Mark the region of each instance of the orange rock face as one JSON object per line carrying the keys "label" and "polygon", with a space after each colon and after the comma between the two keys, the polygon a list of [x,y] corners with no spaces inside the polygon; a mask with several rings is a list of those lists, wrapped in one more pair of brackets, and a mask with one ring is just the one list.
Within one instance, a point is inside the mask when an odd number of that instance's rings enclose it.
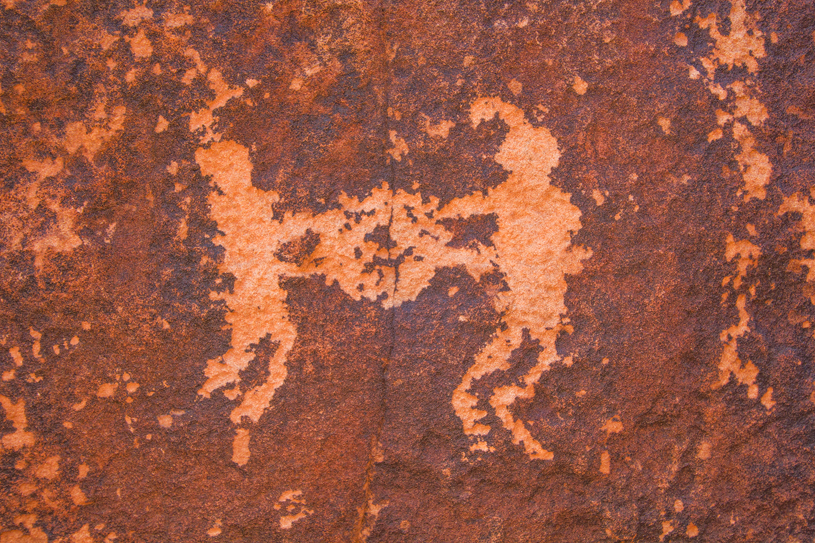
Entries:
{"label": "orange rock face", "polygon": [[266,2],[119,2],[4,0],[0,9],[0,269],[0,543],[112,543],[116,541],[336,542],[815,541],[815,6],[806,1],[545,1],[511,2],[284,0]]}

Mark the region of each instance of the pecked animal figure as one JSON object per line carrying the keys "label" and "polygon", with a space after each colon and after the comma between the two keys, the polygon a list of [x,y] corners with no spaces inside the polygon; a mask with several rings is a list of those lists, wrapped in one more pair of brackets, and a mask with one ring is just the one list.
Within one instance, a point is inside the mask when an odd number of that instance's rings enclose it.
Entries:
{"label": "pecked animal figure", "polygon": [[[479,352],[452,395],[452,406],[472,441],[471,450],[490,450],[485,439],[492,428],[481,421],[488,413],[476,407],[479,399],[470,389],[475,380],[494,372],[508,370],[510,353],[521,345],[524,329],[543,347],[536,362],[517,384],[496,387],[487,400],[506,429],[532,459],[552,459],[554,455],[535,440],[524,422],[513,417],[509,407],[518,399],[534,397],[534,385],[558,357],[554,344],[558,333],[564,328],[566,275],[579,273],[591,251],[571,244],[572,235],[580,229],[580,210],[570,203],[570,195],[550,184],[549,176],[561,157],[556,140],[546,128],[533,126],[526,121],[522,110],[497,98],[479,98],[471,105],[470,120],[474,127],[497,116],[510,128],[494,159],[509,173],[506,181],[488,191],[458,198],[441,207],[437,198],[391,190],[385,182],[362,200],[341,194],[340,207],[320,214],[287,212],[280,221],[273,218],[271,210],[279,195],[252,186],[249,149],[233,141],[219,141],[198,149],[195,156],[203,174],[211,177],[218,189],[209,196],[211,214],[222,234],[215,239],[225,250],[221,271],[235,276],[234,290],[217,295],[228,304],[227,320],[232,328],[231,348],[218,359],[209,360],[200,394],[207,397],[221,388],[230,399],[241,399],[229,418],[238,426],[246,419],[257,422],[288,375],[285,363],[298,333],[289,318],[285,290],[279,285],[282,277],[324,275],[327,284],[337,283],[352,299],[378,301],[388,310],[416,298],[440,268],[463,266],[475,279],[499,269],[509,289],[494,294],[494,304],[502,321],[488,344]],[[489,247],[480,243],[451,247],[452,233],[441,224],[443,220],[494,213],[498,228]],[[268,334],[279,345],[270,360],[267,380],[242,394],[236,385],[254,355],[248,348]],[[242,465],[249,459],[249,429],[240,426],[236,433],[233,460]],[[376,228],[386,228],[391,241],[384,247],[369,236]]]}

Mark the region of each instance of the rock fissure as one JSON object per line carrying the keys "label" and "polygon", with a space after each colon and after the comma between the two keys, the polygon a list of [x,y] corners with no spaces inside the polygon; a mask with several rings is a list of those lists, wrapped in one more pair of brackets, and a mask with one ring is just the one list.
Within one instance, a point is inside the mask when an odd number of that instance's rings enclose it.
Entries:
{"label": "rock fissure", "polygon": [[[375,477],[375,466],[378,460],[381,437],[386,423],[388,381],[387,375],[396,342],[395,317],[398,306],[394,306],[388,313],[389,343],[387,353],[379,367],[380,385],[379,416],[374,431],[372,432],[364,474],[363,491],[363,502],[359,508],[359,515],[351,543],[364,543],[370,533],[373,519],[368,518],[372,510],[374,497],[371,486]],[[390,103],[390,68],[387,56],[387,44],[383,36],[384,30],[385,10],[381,0],[375,11],[378,16],[379,42],[378,55],[381,61],[384,78],[384,98],[382,112],[383,131],[382,140],[382,147],[384,150],[389,139],[390,129],[389,113]],[[389,264],[394,263],[394,250],[391,233],[393,225],[395,204],[393,190],[396,185],[396,173],[394,163],[389,159],[388,171],[390,175],[389,184],[391,188],[390,209],[386,231],[386,246]],[[393,288],[389,294],[390,300],[395,300],[399,282],[399,265],[397,261],[394,266]]]}

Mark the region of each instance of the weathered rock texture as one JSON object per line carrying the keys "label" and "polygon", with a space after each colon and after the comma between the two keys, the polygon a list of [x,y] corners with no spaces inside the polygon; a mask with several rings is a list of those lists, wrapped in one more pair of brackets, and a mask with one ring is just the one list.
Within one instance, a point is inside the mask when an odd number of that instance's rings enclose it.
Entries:
{"label": "weathered rock texture", "polygon": [[0,542],[376,542],[815,541],[815,6],[808,0],[532,0],[525,2],[430,0],[153,1],[3,0],[0,15],[0,373]]}

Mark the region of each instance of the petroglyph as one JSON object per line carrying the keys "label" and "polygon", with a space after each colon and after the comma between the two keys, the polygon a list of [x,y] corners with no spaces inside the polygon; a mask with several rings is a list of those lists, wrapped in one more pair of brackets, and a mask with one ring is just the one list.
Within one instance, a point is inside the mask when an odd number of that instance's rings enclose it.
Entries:
{"label": "petroglyph", "polygon": [[[791,259],[787,272],[801,273],[805,267],[807,271],[804,280],[806,284],[804,292],[812,304],[815,304],[815,289],[812,288],[815,283],[815,257],[813,253],[815,249],[815,205],[811,203],[815,195],[815,189],[810,189],[809,194],[803,193],[796,193],[785,199],[779,209],[779,215],[795,212],[802,214],[798,225],[802,232],[801,238],[799,243],[800,249],[806,251],[808,256],[804,258]],[[807,327],[811,325],[807,319],[800,319],[800,324]]]}
{"label": "petroglyph", "polygon": [[744,182],[745,199],[763,199],[766,194],[766,186],[770,180],[772,168],[768,157],[755,148],[755,139],[749,127],[761,125],[767,118],[767,109],[756,97],[760,91],[755,81],[748,76],[723,86],[717,82],[716,71],[722,69],[745,68],[749,74],[755,74],[759,67],[758,60],[765,56],[763,33],[757,28],[758,15],[746,11],[744,0],[733,0],[728,20],[730,32],[723,36],[716,14],[712,13],[704,18],[697,16],[694,22],[702,29],[707,29],[715,44],[709,55],[698,59],[703,75],[695,67],[691,68],[690,77],[697,80],[701,74],[710,92],[722,101],[724,109],[717,111],[717,122],[721,128],[730,128],[732,136],[739,144],[741,151],[736,156]]}
{"label": "petroglyph", "polygon": [[0,405],[4,409],[6,420],[12,423],[15,432],[4,434],[0,440],[0,453],[4,450],[18,450],[24,447],[32,447],[36,441],[33,433],[27,430],[28,424],[25,411],[25,402],[22,398],[15,402],[5,396],[0,395]]}
{"label": "petroglyph", "polygon": [[6,197],[0,201],[4,323],[0,330],[0,457],[3,461],[0,541],[240,540],[461,541],[799,540],[808,534],[814,467],[806,441],[815,402],[811,349],[815,318],[815,193],[811,193],[815,113],[812,109],[812,3],[678,0],[654,2],[378,3],[343,1],[144,3],[138,0],[95,9],[65,0],[7,2],[1,95]]}
{"label": "petroglyph", "polygon": [[[340,199],[341,208],[318,214],[287,212],[281,220],[274,220],[271,209],[280,195],[252,186],[249,149],[233,141],[218,141],[195,152],[202,174],[210,176],[218,189],[209,196],[211,214],[222,234],[214,240],[226,249],[221,271],[236,276],[233,291],[214,295],[226,301],[232,333],[231,349],[218,359],[208,361],[207,380],[200,392],[205,396],[240,381],[240,373],[255,357],[250,347],[268,334],[278,346],[268,365],[267,381],[241,394],[237,386],[224,392],[229,398],[243,397],[231,414],[231,422],[241,426],[244,417],[257,423],[287,376],[286,361],[298,334],[289,317],[281,278],[323,275],[327,285],[338,284],[352,299],[376,301],[389,310],[417,297],[441,267],[463,266],[475,279],[499,269],[504,275],[508,291],[495,294],[493,303],[502,316],[498,330],[476,359],[453,394],[452,403],[466,434],[475,439],[474,450],[484,448],[484,439],[491,427],[479,421],[488,413],[476,408],[478,397],[469,391],[474,381],[493,372],[508,369],[509,354],[520,346],[524,329],[544,347],[537,364],[522,378],[522,384],[495,388],[488,401],[516,444],[522,443],[530,458],[550,459],[554,456],[535,440],[523,421],[515,419],[509,408],[519,398],[531,398],[542,373],[556,360],[555,339],[563,328],[565,275],[579,273],[590,251],[571,245],[571,237],[580,227],[580,210],[569,202],[569,195],[550,185],[548,175],[560,160],[557,142],[547,129],[530,126],[521,110],[496,98],[480,98],[472,104],[469,118],[474,127],[497,116],[510,128],[495,158],[509,173],[507,180],[484,195],[479,193],[459,198],[441,207],[437,198],[391,190],[385,182],[362,201],[343,194]],[[449,247],[453,234],[442,226],[442,219],[496,213],[498,226],[491,248],[480,243],[460,248]],[[233,460],[242,465],[249,460],[249,430],[238,428]],[[367,237],[377,229],[386,229],[390,240],[386,248]]]}
{"label": "petroglyph", "polygon": [[[731,374],[735,376],[739,384],[748,385],[748,397],[752,399],[758,398],[758,386],[754,383],[759,371],[750,360],[744,365],[740,359],[738,352],[738,339],[745,336],[750,330],[749,326],[750,316],[746,309],[747,301],[747,293],[741,292],[737,297],[735,305],[738,311],[739,319],[738,323],[721,332],[720,339],[724,345],[719,365],[719,380],[714,387],[718,388],[725,385],[729,382]],[[736,241],[732,235],[728,237],[725,255],[729,262],[736,259],[738,273],[732,281],[732,289],[738,293],[749,268],[755,267],[761,253],[760,248],[747,240]],[[727,277],[726,283],[730,281],[731,277]]]}
{"label": "petroglyph", "polygon": [[[750,128],[760,126],[768,117],[767,108],[756,98],[760,93],[757,83],[751,78],[759,69],[759,60],[765,56],[764,36],[758,27],[758,14],[746,12],[745,0],[733,0],[727,21],[719,21],[716,14],[712,13],[705,17],[697,16],[693,22],[701,29],[706,29],[713,40],[713,48],[707,56],[698,58],[698,66],[690,66],[690,79],[702,79],[710,92],[723,104],[716,112],[717,128],[708,133],[708,143],[723,138],[727,130],[739,146],[739,152],[733,156],[739,167],[743,182],[740,192],[746,201],[765,198],[773,168],[768,157],[757,149],[756,140]],[[735,278],[730,276],[725,279],[724,287],[732,280],[732,289],[726,293],[724,300],[734,294],[739,317],[738,323],[722,331],[720,337],[723,347],[719,363],[719,380],[713,386],[718,388],[727,384],[734,374],[738,383],[748,387],[748,398],[757,399],[759,395],[758,386],[755,382],[759,369],[750,361],[743,363],[738,354],[738,341],[749,332],[750,314],[748,310],[748,295],[753,296],[754,289],[744,284],[748,268],[755,268],[761,253],[760,248],[748,240],[736,240],[730,234],[725,249],[725,256],[728,262],[736,260],[738,270]],[[717,82],[717,70],[730,70],[743,67],[749,75],[733,81],[723,86]],[[671,4],[671,15],[681,15],[689,5],[675,3]],[[688,45],[687,38],[682,34],[682,39],[674,41],[680,47]],[[729,33],[723,34],[721,28],[729,24]],[[754,228],[750,235],[756,235]]]}
{"label": "petroglyph", "polygon": [[[810,189],[810,194],[796,193],[785,199],[779,209],[779,214],[782,215],[791,212],[797,212],[801,214],[801,218],[799,224],[803,232],[800,242],[800,248],[806,251],[815,251],[815,206],[811,202],[815,193],[815,189]],[[795,259],[790,262],[794,266],[802,266],[807,267],[808,271],[806,279],[809,283],[815,281],[815,259]],[[810,298],[815,305],[815,295]]]}
{"label": "petroglyph", "polygon": [[315,512],[311,509],[306,508],[306,502],[302,496],[302,491],[298,490],[288,490],[283,492],[274,507],[275,510],[285,512],[281,517],[279,521],[279,525],[281,529],[290,529],[294,523],[305,518]]}

